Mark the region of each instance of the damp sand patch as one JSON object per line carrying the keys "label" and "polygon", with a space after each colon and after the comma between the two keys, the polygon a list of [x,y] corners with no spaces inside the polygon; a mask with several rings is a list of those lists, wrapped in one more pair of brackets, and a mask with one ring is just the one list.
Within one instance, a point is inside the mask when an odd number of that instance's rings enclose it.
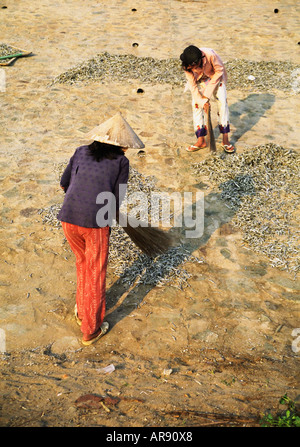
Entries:
{"label": "damp sand patch", "polygon": [[192,171],[198,181],[208,180],[213,188],[218,187],[226,206],[236,211],[231,223],[242,231],[244,244],[254,251],[264,255],[268,258],[271,266],[287,271],[296,276],[300,268],[299,248],[300,196],[300,155],[293,151],[271,143],[251,148],[243,153],[228,156],[223,154],[211,155],[202,162],[192,164]]}
{"label": "damp sand patch", "polygon": [[[156,84],[170,84],[174,86],[184,86],[186,80],[179,58],[160,59],[149,57],[139,57],[132,55],[115,55],[104,52],[86,61],[80,63],[54,78],[50,85],[58,83],[63,84],[75,84],[81,82],[89,83],[98,81],[107,82],[116,82],[120,83],[131,80],[140,80],[145,83]],[[299,93],[299,89],[295,89],[295,81],[298,87],[298,74],[300,69],[300,65],[289,62],[273,61],[260,62],[250,61],[243,59],[232,59],[225,63],[228,76],[227,89],[240,89],[261,91],[265,92],[274,89]]]}

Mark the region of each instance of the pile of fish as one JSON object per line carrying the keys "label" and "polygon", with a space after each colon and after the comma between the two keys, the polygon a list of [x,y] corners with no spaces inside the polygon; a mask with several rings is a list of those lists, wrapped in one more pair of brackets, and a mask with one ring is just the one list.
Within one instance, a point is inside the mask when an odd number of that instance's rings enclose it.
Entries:
{"label": "pile of fish", "polygon": [[[138,57],[134,55],[115,55],[105,52],[95,56],[88,60],[80,63],[54,78],[51,84],[59,83],[72,84],[79,82],[103,81],[116,82],[122,83],[130,80],[139,79],[145,83],[158,84],[170,84],[174,86],[184,85],[185,81],[185,77],[179,58],[160,59],[149,57]],[[242,59],[235,59],[224,62],[228,75],[227,89],[236,89],[236,88],[248,90],[265,91],[276,89],[286,91],[292,91],[295,80],[299,73],[300,65],[289,62],[275,61],[265,61],[259,62]]]}
{"label": "pile of fish", "polygon": [[243,59],[234,59],[229,61],[225,64],[228,75],[228,80],[226,85],[228,90],[237,88],[239,89],[260,91],[265,92],[274,89],[285,91],[294,91],[293,86],[295,82],[295,78],[298,77],[299,65],[285,61],[251,61]]}
{"label": "pile of fish", "polygon": [[[132,286],[133,283],[140,284],[145,284],[162,287],[168,285],[182,290],[189,286],[189,279],[192,275],[183,267],[187,262],[203,264],[203,260],[193,255],[183,244],[172,248],[162,255],[158,256],[154,259],[148,257],[134,244],[121,226],[114,224],[111,229],[108,268],[113,275],[119,278],[121,282],[125,282]],[[127,194],[127,196],[132,193],[142,191],[147,197],[149,205],[150,203],[150,196],[152,191],[158,191],[153,178],[142,175],[136,170],[130,166]],[[61,224],[57,219],[57,215],[63,204],[59,203],[38,211],[42,218],[42,222],[53,227],[59,228]],[[55,167],[57,176],[60,178],[61,174],[66,166],[63,162]],[[149,215],[149,222],[152,220]]]}
{"label": "pile of fish", "polygon": [[83,62],[54,78],[53,83],[65,83],[72,84],[83,81],[87,82],[92,81],[113,81],[121,83],[130,79],[139,79],[147,83],[160,84],[158,83],[183,84],[185,78],[184,73],[181,69],[180,61],[176,59],[158,59],[150,57],[137,57],[133,55],[115,55],[104,52],[88,60]]}
{"label": "pile of fish", "polygon": [[212,187],[218,187],[226,205],[235,211],[235,215],[231,223],[242,230],[244,242],[252,250],[268,257],[272,266],[288,271],[296,276],[300,267],[299,247],[300,193],[300,155],[295,152],[271,143],[251,148],[242,153],[238,153],[230,156],[218,153],[210,156],[204,161],[192,165],[192,171],[198,180],[208,179]]}
{"label": "pile of fish", "polygon": [[[145,255],[137,248],[124,231],[122,227],[117,225],[112,227],[109,259],[110,265],[114,271],[122,280],[131,284],[139,278],[137,283],[161,286],[168,285],[182,289],[188,286],[188,280],[192,275],[182,266],[188,262],[204,263],[204,261],[193,255],[182,245],[177,246],[170,249],[164,254],[152,259]],[[151,195],[154,191],[159,192],[152,177],[146,176],[140,173],[135,168],[130,167],[127,195],[137,192],[143,192],[147,197],[149,211],[151,206]],[[151,217],[149,214],[147,222],[151,223]],[[130,206],[126,209],[130,212]]]}
{"label": "pile of fish", "polygon": [[15,53],[20,51],[16,51],[16,49],[6,44],[2,43],[0,45],[0,57],[3,56],[7,56]]}

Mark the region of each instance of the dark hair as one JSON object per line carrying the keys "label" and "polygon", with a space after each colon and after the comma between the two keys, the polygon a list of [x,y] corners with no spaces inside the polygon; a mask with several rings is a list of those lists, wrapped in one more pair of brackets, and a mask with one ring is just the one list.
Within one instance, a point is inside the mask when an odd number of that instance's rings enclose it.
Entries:
{"label": "dark hair", "polygon": [[93,158],[95,160],[98,162],[104,159],[111,159],[109,160],[115,159],[119,156],[124,154],[122,147],[104,143],[96,141],[95,141],[88,146],[89,153]]}
{"label": "dark hair", "polygon": [[193,65],[197,65],[199,64],[202,68],[204,55],[198,47],[191,45],[190,46],[186,48],[180,56],[180,58],[182,62],[182,68],[187,71],[187,67]]}

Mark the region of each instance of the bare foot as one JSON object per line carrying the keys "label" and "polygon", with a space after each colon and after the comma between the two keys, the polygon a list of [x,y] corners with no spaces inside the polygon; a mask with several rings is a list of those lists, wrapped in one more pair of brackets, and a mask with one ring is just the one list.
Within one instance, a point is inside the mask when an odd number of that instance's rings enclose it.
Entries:
{"label": "bare foot", "polygon": [[200,148],[202,148],[206,147],[206,144],[205,137],[203,136],[198,138],[196,144],[194,145]]}

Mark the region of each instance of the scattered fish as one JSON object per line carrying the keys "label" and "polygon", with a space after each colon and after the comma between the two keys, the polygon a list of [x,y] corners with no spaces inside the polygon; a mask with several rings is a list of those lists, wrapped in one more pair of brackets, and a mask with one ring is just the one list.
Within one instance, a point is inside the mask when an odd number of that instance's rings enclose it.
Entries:
{"label": "scattered fish", "polygon": [[300,155],[292,150],[288,150],[272,143],[249,148],[244,152],[225,157],[220,153],[210,156],[202,162],[192,164],[191,168],[198,181],[207,176],[213,188],[217,187],[222,191],[221,196],[224,200],[224,204],[236,212],[231,223],[242,231],[244,243],[254,251],[263,254],[269,258],[271,266],[297,274],[300,268],[299,245],[299,226],[300,184],[299,180],[300,168]]}

